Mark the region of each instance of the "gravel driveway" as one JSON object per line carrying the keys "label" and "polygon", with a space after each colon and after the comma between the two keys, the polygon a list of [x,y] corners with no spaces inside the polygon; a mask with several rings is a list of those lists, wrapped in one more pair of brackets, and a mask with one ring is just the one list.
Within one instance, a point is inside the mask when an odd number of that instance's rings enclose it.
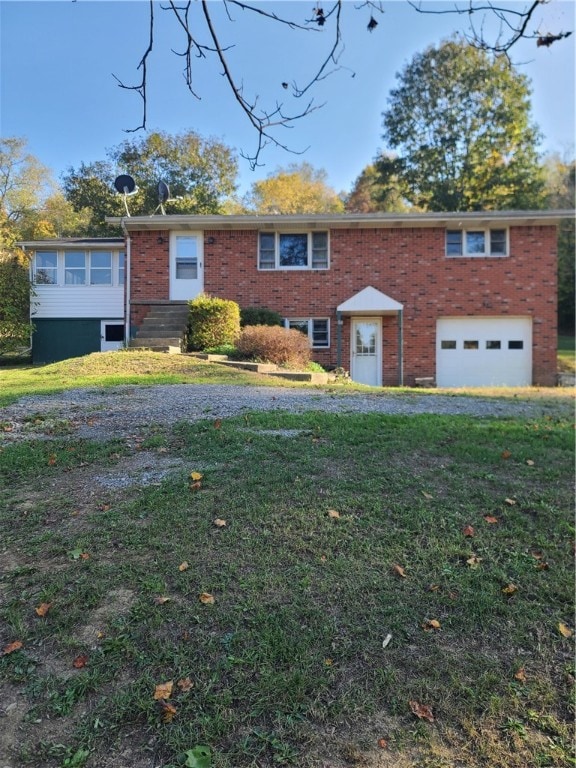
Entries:
{"label": "gravel driveway", "polygon": [[128,385],[102,389],[74,389],[53,395],[25,396],[15,403],[0,410],[0,443],[40,434],[57,435],[67,431],[78,437],[99,440],[135,435],[154,424],[170,425],[179,421],[224,418],[255,411],[288,411],[294,413],[317,411],[336,413],[432,414],[456,414],[481,417],[502,418],[510,417],[537,418],[547,415],[554,417],[572,418],[573,410],[570,398],[524,400],[511,398],[487,398],[456,395],[431,395],[414,392],[393,394],[348,392],[339,393],[317,390],[271,387],[253,387],[222,385],[190,385],[132,386]]}

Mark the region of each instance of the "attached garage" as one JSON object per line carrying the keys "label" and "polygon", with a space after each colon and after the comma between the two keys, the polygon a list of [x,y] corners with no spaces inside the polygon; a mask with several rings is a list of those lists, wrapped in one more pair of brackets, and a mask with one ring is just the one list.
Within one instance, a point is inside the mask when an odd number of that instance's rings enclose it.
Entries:
{"label": "attached garage", "polygon": [[527,386],[532,384],[532,320],[528,317],[507,317],[446,317],[438,319],[436,333],[436,382],[439,387]]}

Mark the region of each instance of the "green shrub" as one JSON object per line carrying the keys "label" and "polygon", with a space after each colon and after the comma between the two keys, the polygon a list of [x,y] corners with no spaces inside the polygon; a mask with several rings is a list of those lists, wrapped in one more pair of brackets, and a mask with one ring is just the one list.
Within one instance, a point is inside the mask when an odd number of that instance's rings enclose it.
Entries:
{"label": "green shrub", "polygon": [[252,359],[261,362],[269,362],[280,366],[292,368],[306,368],[310,361],[311,353],[307,337],[299,331],[276,326],[258,325],[256,326],[247,326],[242,330],[236,345],[238,352],[248,359]]}
{"label": "green shrub", "polygon": [[212,297],[202,294],[189,302],[188,350],[200,350],[217,347],[224,344],[234,344],[240,332],[240,313],[238,303],[228,300]]}
{"label": "green shrub", "polygon": [[280,314],[270,309],[262,307],[248,307],[240,310],[240,323],[241,327],[262,325],[267,326],[283,326],[283,320]]}

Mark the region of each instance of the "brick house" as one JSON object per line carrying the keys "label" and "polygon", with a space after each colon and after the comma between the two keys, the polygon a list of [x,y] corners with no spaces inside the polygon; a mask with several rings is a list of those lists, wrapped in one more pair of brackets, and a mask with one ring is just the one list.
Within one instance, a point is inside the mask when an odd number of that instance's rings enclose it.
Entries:
{"label": "brick house", "polygon": [[[69,335],[75,323],[91,312],[92,327],[106,333],[106,320],[114,327],[112,336],[119,336],[118,324],[125,323],[127,338],[137,338],[146,316],[159,307],[182,305],[201,292],[238,302],[241,307],[267,307],[281,314],[287,327],[295,327],[308,335],[315,360],[326,367],[343,366],[354,380],[378,386],[412,385],[419,379],[432,378],[438,386],[555,385],[557,336],[556,230],[559,220],[574,214],[567,211],[308,215],[165,215],[127,217],[109,220],[122,228],[123,238],[103,241],[53,241],[46,259],[47,243],[24,243],[33,253],[33,273],[36,277],[35,360],[47,359],[42,350],[51,334],[67,327]],[[99,309],[90,292],[102,285],[106,278],[109,289],[124,290],[123,306]],[[79,305],[70,313],[75,288],[83,289],[84,315]],[[81,285],[66,285],[72,269],[80,270]],[[97,284],[90,284],[93,263],[111,271],[96,273]],[[57,291],[60,315],[52,302],[49,316],[45,309]],[[50,354],[60,360],[57,339],[52,339]],[[53,326],[56,318],[65,324],[59,330]]]}

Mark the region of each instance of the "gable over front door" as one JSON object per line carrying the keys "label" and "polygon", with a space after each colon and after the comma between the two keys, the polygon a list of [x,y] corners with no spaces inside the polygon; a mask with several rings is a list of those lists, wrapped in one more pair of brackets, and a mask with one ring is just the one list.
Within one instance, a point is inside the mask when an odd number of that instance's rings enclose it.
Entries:
{"label": "gable over front door", "polygon": [[170,240],[170,286],[169,299],[174,300],[185,300],[192,299],[203,291],[203,232],[172,232]]}

